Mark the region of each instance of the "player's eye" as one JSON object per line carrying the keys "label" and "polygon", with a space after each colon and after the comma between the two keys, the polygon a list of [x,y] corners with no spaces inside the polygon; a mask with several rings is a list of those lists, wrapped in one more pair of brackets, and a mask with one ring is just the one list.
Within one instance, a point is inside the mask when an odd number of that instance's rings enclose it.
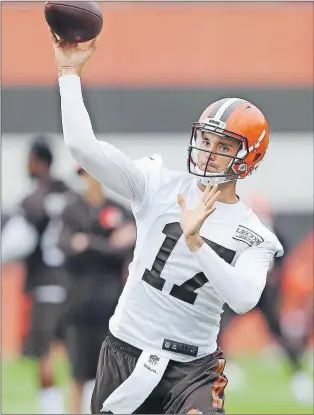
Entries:
{"label": "player's eye", "polygon": [[221,145],[220,148],[223,152],[225,152],[229,151],[229,147],[225,145]]}

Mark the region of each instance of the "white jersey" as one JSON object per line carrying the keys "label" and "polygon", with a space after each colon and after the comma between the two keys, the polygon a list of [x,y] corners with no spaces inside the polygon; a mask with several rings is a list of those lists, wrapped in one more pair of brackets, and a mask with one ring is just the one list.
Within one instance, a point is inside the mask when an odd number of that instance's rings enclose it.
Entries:
{"label": "white jersey", "polygon": [[[146,347],[161,350],[168,340],[196,347],[198,351],[197,357],[214,352],[217,346],[216,341],[219,330],[220,318],[224,301],[204,274],[203,270],[186,245],[179,222],[180,209],[177,202],[177,193],[183,193],[188,208],[194,209],[201,199],[201,192],[194,177],[188,174],[173,172],[163,168],[161,159],[155,156],[155,159],[147,158],[136,163],[147,178],[144,201],[140,210],[133,210],[137,224],[137,240],[133,261],[129,269],[129,276],[115,312],[110,321],[110,330],[117,337],[140,348]],[[276,237],[266,228],[261,223],[251,209],[240,201],[235,204],[216,203],[216,210],[207,218],[200,231],[202,238],[215,252],[229,264],[234,265],[243,251],[264,243],[274,243],[274,254],[281,249]],[[188,356],[165,350],[173,360],[190,360]]]}
{"label": "white jersey", "polygon": [[192,253],[187,246],[179,223],[180,211],[176,194],[183,193],[188,209],[194,209],[200,201],[202,193],[198,186],[196,178],[188,173],[174,172],[166,169],[160,156],[149,157],[133,162],[113,146],[95,138],[81,95],[79,78],[75,76],[64,76],[59,79],[61,95],[63,128],[66,144],[82,167],[108,187],[131,200],[132,208],[137,224],[137,242],[127,281],[114,314],[110,321],[110,330],[115,337],[143,350],[147,349],[176,361],[190,361],[215,351],[221,313],[225,302],[238,313],[244,313],[256,305],[265,286],[267,273],[275,255],[283,255],[283,249],[276,236],[264,226],[250,208],[239,201],[234,204],[216,202],[216,209],[206,220],[199,232],[204,242],[201,248]]}

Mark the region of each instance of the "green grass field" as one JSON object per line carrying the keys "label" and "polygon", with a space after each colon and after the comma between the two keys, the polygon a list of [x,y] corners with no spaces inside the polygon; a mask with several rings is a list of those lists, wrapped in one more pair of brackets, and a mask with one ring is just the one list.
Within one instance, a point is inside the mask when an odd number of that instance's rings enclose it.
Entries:
{"label": "green grass field", "polygon": [[[225,408],[227,413],[232,414],[313,414],[313,408],[309,407],[305,408],[298,405],[290,394],[290,385],[285,360],[281,358],[267,360],[260,357],[247,357],[243,358],[237,358],[237,363],[241,365],[247,377],[246,385],[237,392],[227,390]],[[36,392],[37,388],[36,377],[36,367],[35,363],[24,358],[15,360],[3,359],[2,364],[2,414],[35,414],[39,412],[36,406]],[[64,358],[59,357],[55,363],[57,381],[62,387],[66,397],[68,389],[68,366]]]}

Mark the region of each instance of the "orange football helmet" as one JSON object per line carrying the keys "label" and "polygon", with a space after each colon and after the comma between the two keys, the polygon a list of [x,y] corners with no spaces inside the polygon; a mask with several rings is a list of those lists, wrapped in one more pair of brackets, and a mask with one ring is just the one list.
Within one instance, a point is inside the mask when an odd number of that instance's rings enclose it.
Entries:
{"label": "orange football helmet", "polygon": [[[189,173],[198,176],[203,184],[217,184],[245,178],[255,170],[263,159],[269,144],[269,128],[267,120],[261,111],[255,106],[246,100],[238,98],[225,98],[213,103],[206,108],[202,114],[198,122],[193,123],[190,144],[188,150],[188,169]],[[197,145],[197,139],[199,132],[212,132],[228,139],[234,140],[238,142],[239,146],[237,153],[234,157],[227,156],[223,154],[202,149]],[[200,150],[209,153],[208,161],[211,153],[230,158],[230,162],[227,167],[223,172],[213,173],[201,170],[198,166],[198,157]]]}

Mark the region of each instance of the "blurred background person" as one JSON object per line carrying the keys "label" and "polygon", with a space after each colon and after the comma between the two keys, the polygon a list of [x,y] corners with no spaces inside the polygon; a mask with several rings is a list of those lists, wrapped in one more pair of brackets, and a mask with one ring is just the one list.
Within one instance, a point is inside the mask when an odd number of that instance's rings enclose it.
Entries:
{"label": "blurred background person", "polygon": [[[251,207],[263,223],[267,227],[276,234],[284,249],[285,254],[281,257],[276,257],[273,265],[269,272],[266,285],[259,302],[255,308],[261,312],[267,324],[268,329],[278,345],[286,355],[289,365],[289,374],[291,377],[291,392],[298,403],[304,406],[309,406],[313,400],[313,381],[309,374],[302,369],[302,359],[303,355],[306,350],[309,337],[309,330],[301,329],[297,331],[303,335],[298,336],[297,342],[293,336],[288,336],[283,327],[280,310],[282,305],[284,280],[285,276],[285,259],[289,254],[285,237],[282,234],[276,227],[275,222],[275,216],[270,202],[266,196],[260,193],[250,198],[245,199],[245,203]],[[246,385],[245,375],[240,366],[231,360],[227,364],[226,371],[229,381],[229,386],[237,391]],[[222,329],[219,336],[219,342],[223,344],[222,339],[229,326],[233,320],[240,317],[230,309],[229,305],[225,305],[222,317]]]}
{"label": "blurred background person", "polygon": [[28,327],[22,350],[23,355],[35,358],[38,362],[38,379],[40,388],[38,399],[40,410],[46,414],[59,414],[64,413],[63,396],[55,384],[51,352],[52,343],[56,340],[56,332],[60,317],[62,308],[66,298],[66,282],[63,269],[64,257],[57,245],[60,228],[60,215],[67,202],[69,190],[63,181],[54,178],[51,174],[51,168],[53,161],[53,155],[48,144],[49,137],[43,136],[37,136],[30,148],[27,161],[27,173],[34,182],[32,191],[22,200],[16,212],[7,219],[2,231],[2,264],[19,259],[24,261],[26,268],[26,276],[24,286],[24,292],[30,301],[29,319],[26,323]]}
{"label": "blurred background person", "polygon": [[78,168],[78,173],[84,183],[85,188],[82,195],[78,195],[65,209],[62,216],[62,228],[59,245],[65,256],[65,264],[70,280],[67,303],[63,320],[63,330],[65,334],[72,379],[71,383],[70,412],[74,414],[85,413],[90,413],[90,406],[100,349],[108,331],[109,320],[113,313],[124,284],[124,274],[126,262],[130,260],[130,255],[133,251],[136,237],[136,230],[133,217],[129,211],[120,204],[107,197],[99,182],[86,173],[83,169]]}
{"label": "blurred background person", "polygon": [[292,249],[288,258],[284,261],[283,266],[284,278],[283,278],[280,317],[280,327],[287,344],[285,351],[288,347],[290,354],[290,371],[292,368],[292,380],[290,386],[291,392],[301,406],[313,408],[314,400],[313,373],[314,368],[313,351],[313,344],[311,340],[313,338],[314,326],[313,288],[314,282],[313,274],[314,254],[314,229],[310,229],[301,243]]}

